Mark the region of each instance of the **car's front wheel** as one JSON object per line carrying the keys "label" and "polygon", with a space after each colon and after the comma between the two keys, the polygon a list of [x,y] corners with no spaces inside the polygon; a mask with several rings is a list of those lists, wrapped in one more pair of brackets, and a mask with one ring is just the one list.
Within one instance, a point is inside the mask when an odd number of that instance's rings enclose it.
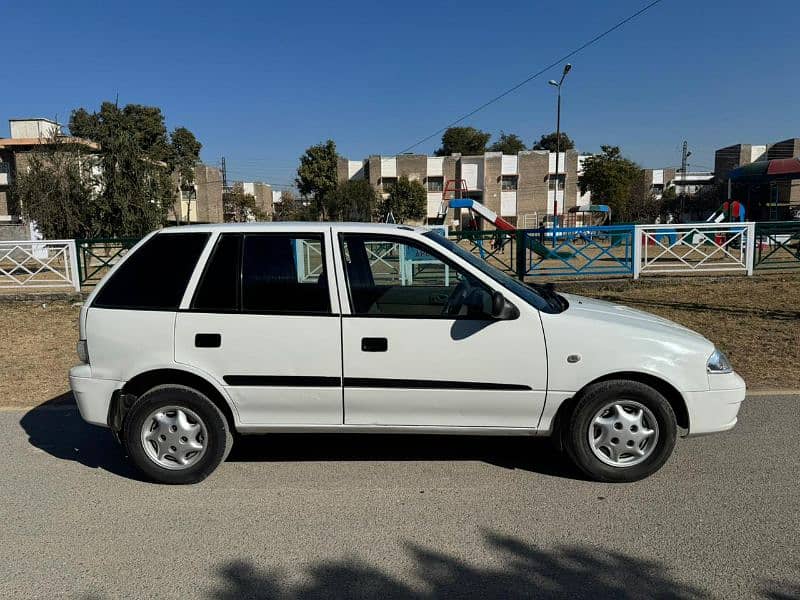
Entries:
{"label": "car's front wheel", "polygon": [[177,385],[161,385],[150,390],[137,399],[126,417],[124,441],[129,457],[140,470],[151,479],[165,484],[187,484],[202,481],[227,457],[232,445],[232,437],[225,417],[216,405],[203,394],[189,387]]}
{"label": "car's front wheel", "polygon": [[582,392],[567,424],[564,439],[567,453],[579,468],[593,479],[608,482],[629,482],[643,479],[661,468],[673,451],[677,434],[676,417],[670,404],[658,391],[640,382],[621,380],[610,380],[590,386]]}

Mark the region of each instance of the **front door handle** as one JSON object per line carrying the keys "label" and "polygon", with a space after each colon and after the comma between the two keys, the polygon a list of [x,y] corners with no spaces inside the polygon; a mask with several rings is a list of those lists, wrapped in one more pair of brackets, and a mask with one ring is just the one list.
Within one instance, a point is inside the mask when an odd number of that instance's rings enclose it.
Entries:
{"label": "front door handle", "polygon": [[388,339],[379,337],[378,338],[366,337],[361,339],[361,350],[365,352],[386,352],[388,349]]}

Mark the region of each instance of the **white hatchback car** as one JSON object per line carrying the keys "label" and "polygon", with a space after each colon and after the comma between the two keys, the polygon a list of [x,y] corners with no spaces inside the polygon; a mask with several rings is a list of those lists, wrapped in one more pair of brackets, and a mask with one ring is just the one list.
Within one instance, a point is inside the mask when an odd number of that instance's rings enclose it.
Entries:
{"label": "white hatchback car", "polygon": [[671,455],[678,433],[693,435],[728,430],[735,425],[746,385],[709,340],[673,322],[626,307],[556,292],[551,287],[522,284],[433,231],[399,225],[316,223],[257,223],[169,228],[148,235],[118,263],[90,295],[81,311],[78,349],[81,363],[70,371],[70,383],[83,419],[113,429],[132,460],[150,478],[165,483],[196,483],[210,474],[228,455],[234,431],[244,434],[279,432],[341,432],[556,436],[574,462],[590,477],[604,481],[634,481],[657,471]]}

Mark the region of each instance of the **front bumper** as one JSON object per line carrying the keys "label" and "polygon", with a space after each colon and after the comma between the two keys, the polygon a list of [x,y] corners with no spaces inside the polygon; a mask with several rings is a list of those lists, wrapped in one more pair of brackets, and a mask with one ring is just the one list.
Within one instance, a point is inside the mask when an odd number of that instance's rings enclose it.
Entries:
{"label": "front bumper", "polygon": [[108,419],[110,402],[114,391],[122,387],[125,382],[114,380],[100,379],[91,377],[91,367],[85,363],[72,368],[69,375],[70,385],[82,418],[89,423],[100,426],[108,427]]}
{"label": "front bumper", "polygon": [[709,390],[697,392],[686,392],[685,396],[689,417],[689,436],[720,432],[730,430],[736,425],[738,412],[746,394],[746,386],[744,381],[736,372],[728,374],[709,374]]}

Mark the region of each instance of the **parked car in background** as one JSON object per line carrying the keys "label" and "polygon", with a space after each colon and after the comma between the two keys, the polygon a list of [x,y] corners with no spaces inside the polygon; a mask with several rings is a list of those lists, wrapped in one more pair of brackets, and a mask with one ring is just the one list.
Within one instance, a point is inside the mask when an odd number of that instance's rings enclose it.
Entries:
{"label": "parked car in background", "polygon": [[400,225],[317,223],[254,223],[167,228],[147,236],[111,270],[86,301],[80,316],[79,364],[70,371],[70,382],[82,416],[87,422],[112,428],[135,465],[155,482],[190,483],[204,479],[227,457],[235,433],[332,432],[555,436],[578,467],[594,480],[618,482],[633,481],[654,473],[668,460],[678,436],[720,432],[734,427],[746,384],[709,340],[679,325],[641,311],[520,283],[434,231]]}

